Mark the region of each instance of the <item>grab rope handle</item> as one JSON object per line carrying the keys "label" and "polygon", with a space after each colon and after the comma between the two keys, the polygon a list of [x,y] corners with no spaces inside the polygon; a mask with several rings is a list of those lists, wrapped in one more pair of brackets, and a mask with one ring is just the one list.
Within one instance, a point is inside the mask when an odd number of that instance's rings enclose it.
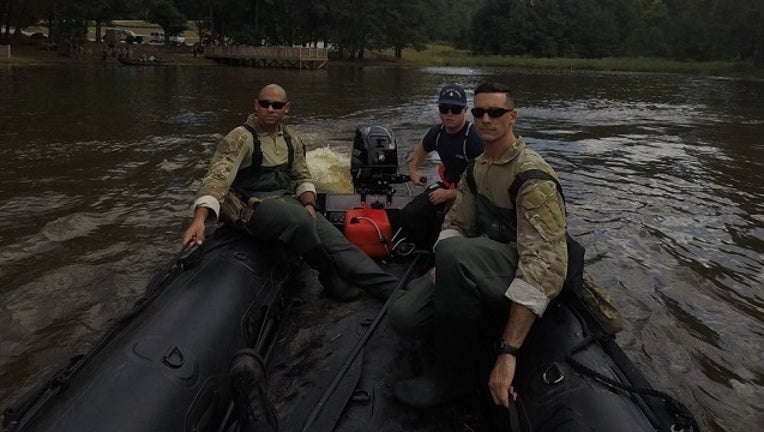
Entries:
{"label": "grab rope handle", "polygon": [[595,342],[601,342],[609,339],[613,339],[613,336],[602,333],[596,333],[590,335],[577,346],[572,349],[565,357],[567,362],[575,369],[582,374],[590,376],[602,382],[607,385],[632,393],[653,397],[663,400],[676,419],[676,423],[671,426],[672,431],[690,431],[699,432],[700,429],[696,419],[688,408],[683,403],[664,392],[650,388],[643,388],[621,383],[598,372],[573,358],[573,356]]}

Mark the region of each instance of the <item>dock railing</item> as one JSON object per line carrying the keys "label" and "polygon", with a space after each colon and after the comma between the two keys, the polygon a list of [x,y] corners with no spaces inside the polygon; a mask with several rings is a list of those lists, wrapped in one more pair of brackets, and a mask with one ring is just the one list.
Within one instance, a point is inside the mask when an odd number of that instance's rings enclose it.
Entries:
{"label": "dock railing", "polygon": [[328,61],[328,50],[324,48],[290,47],[261,47],[239,46],[213,46],[205,48],[205,57],[217,60],[222,63],[261,67],[307,68],[312,69],[324,68]]}

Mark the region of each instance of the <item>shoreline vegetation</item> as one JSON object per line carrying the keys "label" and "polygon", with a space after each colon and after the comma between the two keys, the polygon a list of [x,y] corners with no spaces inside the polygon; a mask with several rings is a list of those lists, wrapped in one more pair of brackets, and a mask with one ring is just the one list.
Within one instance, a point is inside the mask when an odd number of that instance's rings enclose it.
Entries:
{"label": "shoreline vegetation", "polygon": [[658,58],[620,57],[611,57],[596,59],[572,58],[538,58],[521,56],[473,55],[467,50],[461,50],[445,44],[429,44],[426,50],[418,53],[412,49],[403,49],[403,64],[422,66],[488,67],[500,67],[553,70],[574,70],[669,73],[678,73],[711,76],[719,76],[735,78],[764,79],[764,70],[754,68],[753,64],[738,62],[712,61],[707,62],[691,61],[680,61]]}
{"label": "shoreline vegetation", "polygon": [[[764,79],[764,70],[758,70],[748,63],[716,61],[710,62],[689,61],[685,62],[656,58],[611,57],[598,59],[566,58],[538,58],[519,56],[505,56],[473,55],[466,50],[462,50],[443,44],[429,44],[425,50],[418,52],[412,49],[404,49],[402,59],[397,60],[389,53],[368,52],[363,60],[352,61],[344,60],[329,60],[329,67],[334,64],[366,66],[371,65],[379,66],[384,65],[403,67],[411,66],[492,67],[569,71],[607,71],[630,72],[673,73],[748,79]],[[6,57],[6,46],[0,46],[0,65],[25,66],[37,66],[59,64],[103,63],[100,48],[102,44],[90,42],[86,45],[89,49],[83,57],[63,56],[34,45],[11,45],[11,58]],[[200,56],[194,57],[192,53],[192,46],[169,46],[141,44],[132,46],[134,52],[157,56],[173,65],[218,65],[215,61]],[[116,59],[109,57],[105,63],[117,63]]]}
{"label": "shoreline vegetation", "polygon": [[[538,58],[522,56],[474,55],[467,50],[459,49],[445,43],[430,43],[421,52],[408,47],[402,51],[402,59],[395,59],[391,51],[376,52],[367,50],[362,61],[332,60],[330,55],[329,67],[334,64],[366,66],[419,67],[427,66],[462,67],[494,67],[570,71],[607,71],[630,72],[673,73],[748,79],[764,79],[764,70],[755,68],[751,63],[723,61],[679,61],[657,58],[612,57],[595,59],[575,58]],[[119,63],[115,57],[110,56],[104,61],[102,57],[103,43],[93,42],[95,32],[92,26],[88,29],[88,37],[92,40],[84,45],[83,53],[79,56],[62,56],[53,51],[46,51],[39,41],[26,40],[11,46],[11,58],[7,57],[7,46],[0,46],[0,65],[25,66],[77,63]],[[134,57],[154,55],[172,65],[217,65],[216,61],[193,55],[193,46],[198,40],[198,30],[186,30],[186,45],[172,46],[149,44],[131,45]],[[161,31],[160,26],[142,21],[119,20],[113,22],[113,27],[132,30],[141,35],[156,30]],[[43,32],[45,27],[31,27],[31,31]],[[193,22],[189,22],[189,29],[195,29]]]}

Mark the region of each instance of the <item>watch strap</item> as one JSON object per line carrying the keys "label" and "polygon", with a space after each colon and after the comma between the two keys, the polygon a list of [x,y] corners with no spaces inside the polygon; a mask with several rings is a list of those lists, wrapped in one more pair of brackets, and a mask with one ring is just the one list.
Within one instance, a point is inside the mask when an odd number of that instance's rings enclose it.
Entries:
{"label": "watch strap", "polygon": [[504,340],[503,339],[499,339],[496,344],[496,354],[508,354],[518,358],[519,348],[511,345]]}

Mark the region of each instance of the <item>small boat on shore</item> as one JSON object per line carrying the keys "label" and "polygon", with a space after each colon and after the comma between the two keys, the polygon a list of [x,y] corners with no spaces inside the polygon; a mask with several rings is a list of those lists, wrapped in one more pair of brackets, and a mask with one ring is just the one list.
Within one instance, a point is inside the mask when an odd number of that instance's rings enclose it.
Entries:
{"label": "small boat on shore", "polygon": [[[698,431],[697,424],[684,406],[665,393],[655,390],[622,350],[583,296],[564,291],[548,308],[543,318],[535,323],[519,357],[515,384],[520,396],[509,411],[494,406],[484,385],[477,383],[474,394],[438,408],[417,411],[394,401],[391,384],[426,366],[433,354],[420,342],[398,336],[384,319],[389,303],[366,297],[350,303],[336,303],[321,295],[321,287],[306,266],[269,245],[259,244],[222,225],[196,251],[184,252],[150,282],[143,297],[86,354],[72,358],[71,362],[5,411],[4,432],[105,430],[114,431],[420,431],[486,430],[524,432],[605,430],[622,431]],[[355,194],[319,194],[318,205],[329,220],[342,229],[345,215],[365,203],[376,203],[396,228],[400,210],[411,198],[397,195],[392,185],[406,180],[391,167],[359,166],[354,159]],[[401,279],[396,289],[428,269],[428,252],[408,250],[397,255],[394,251],[379,264]],[[374,147],[389,136],[384,152],[394,151],[394,137],[383,127],[359,129],[353,147],[360,163],[382,160]],[[369,133],[377,133],[372,145]]]}
{"label": "small boat on shore", "polygon": [[130,59],[122,57],[118,59],[122,65],[129,66],[146,66],[150,67],[155,66],[165,66],[168,64],[164,60],[160,60],[156,59],[155,60],[143,59]]}

